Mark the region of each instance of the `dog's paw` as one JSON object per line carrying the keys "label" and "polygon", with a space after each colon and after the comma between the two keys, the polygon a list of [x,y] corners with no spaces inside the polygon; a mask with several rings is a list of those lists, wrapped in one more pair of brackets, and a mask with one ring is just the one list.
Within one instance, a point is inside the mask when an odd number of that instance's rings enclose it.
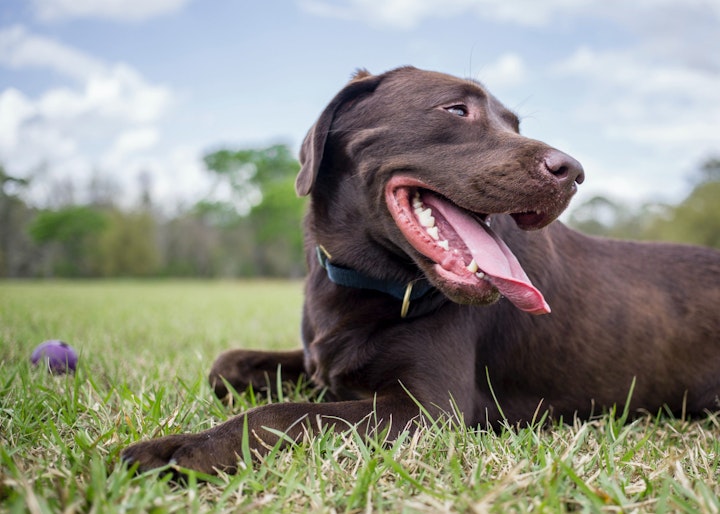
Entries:
{"label": "dog's paw", "polygon": [[223,399],[229,395],[228,383],[235,391],[241,392],[251,387],[256,391],[273,390],[275,385],[277,366],[274,362],[270,362],[266,353],[248,350],[231,350],[223,353],[217,358],[212,367],[209,376],[209,382],[218,398]]}
{"label": "dog's paw", "polygon": [[178,434],[136,443],[124,449],[121,454],[121,459],[130,467],[137,466],[137,472],[141,473],[155,469],[167,467],[169,472],[178,477],[184,475],[184,470],[192,470],[211,475],[216,475],[219,469],[230,473],[236,470],[237,456],[219,455],[212,449],[212,441],[202,434]]}

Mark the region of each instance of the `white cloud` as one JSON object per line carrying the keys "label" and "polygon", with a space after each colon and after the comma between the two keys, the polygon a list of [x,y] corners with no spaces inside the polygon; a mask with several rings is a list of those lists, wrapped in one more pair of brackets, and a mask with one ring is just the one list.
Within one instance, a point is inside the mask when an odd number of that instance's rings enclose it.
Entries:
{"label": "white cloud", "polygon": [[492,91],[496,91],[504,87],[515,86],[522,83],[527,77],[527,71],[526,66],[523,60],[519,55],[512,53],[508,53],[501,56],[494,62],[482,68],[478,74],[480,80]]}
{"label": "white cloud", "polygon": [[81,84],[81,88],[57,88],[46,91],[38,102],[39,114],[51,118],[72,118],[92,112],[100,116],[138,122],[147,122],[157,119],[169,103],[172,94],[166,87],[148,84],[137,71],[120,62],[111,66],[81,51],[44,36],[29,33],[22,25],[0,30],[0,65],[18,69],[49,69],[74,79]]}
{"label": "white cloud", "polygon": [[602,124],[607,135],[617,139],[630,140],[644,144],[682,147],[686,150],[694,149],[699,153],[717,149],[720,131],[720,94],[720,74],[675,63],[657,63],[636,52],[600,52],[582,48],[555,67],[556,72],[581,78],[587,83],[587,93],[591,95],[593,100],[577,109],[576,115],[586,121]]}
{"label": "white cloud", "polygon": [[[448,18],[467,13],[482,19],[524,26],[543,26],[560,17],[584,16],[609,19],[638,26],[644,25],[654,33],[658,25],[665,26],[677,19],[679,14],[686,18],[697,20],[699,16],[714,18],[720,17],[720,0],[638,0],[630,3],[624,0],[400,0],[297,0],[298,5],[306,12],[319,16],[349,20],[359,20],[374,25],[410,30],[426,19]],[[670,18],[661,13],[674,13]]]}
{"label": "white cloud", "polygon": [[102,71],[104,67],[102,62],[95,58],[50,38],[30,33],[22,26],[18,25],[0,30],[0,64],[14,69],[48,69],[77,80],[83,80]]}
{"label": "white cloud", "polygon": [[4,113],[0,118],[0,155],[5,164],[13,169],[24,171],[29,168],[35,167],[49,160],[64,159],[74,150],[75,146],[71,140],[60,130],[50,127],[42,119],[38,102],[29,98],[23,93],[13,88],[8,88],[0,92],[0,112]]}
{"label": "white cloud", "polygon": [[336,2],[325,0],[298,0],[299,6],[305,11],[319,16],[362,20],[371,24],[404,29],[413,28],[426,19],[449,18],[467,12],[482,18],[522,25],[544,25],[558,12],[575,11],[592,4],[594,0],[547,0],[540,2],[536,0],[517,0],[513,1],[501,0],[347,0]]}
{"label": "white cloud", "polygon": [[29,33],[24,27],[17,26],[0,31],[0,65],[21,69],[50,69],[75,79],[81,87],[57,87],[44,92],[37,102],[38,115],[52,119],[71,118],[92,113],[98,116],[137,122],[146,122],[156,120],[166,108],[172,97],[170,90],[163,86],[150,84],[136,71],[127,65],[120,63],[109,65],[87,54],[47,37]]}
{"label": "white cloud", "polygon": [[23,93],[13,87],[0,92],[0,110],[3,114],[0,118],[0,153],[6,152],[17,145],[18,141],[18,127],[27,119],[33,115],[36,109]]}
{"label": "white cloud", "polygon": [[677,93],[683,91],[693,95],[699,94],[704,98],[717,93],[717,85],[720,75],[682,65],[665,64],[657,64],[632,51],[598,52],[583,46],[567,59],[558,65],[559,70],[584,76],[595,81],[620,87],[629,87],[635,91],[652,94],[659,93]]}
{"label": "white cloud", "polygon": [[160,139],[159,132],[156,127],[140,127],[127,130],[119,134],[116,138],[110,149],[102,160],[106,163],[104,167],[116,167],[122,163],[127,157],[145,151],[154,147]]}
{"label": "white cloud", "polygon": [[191,0],[33,0],[33,5],[36,15],[41,19],[47,21],[63,20],[77,18],[94,18],[109,19],[119,21],[141,21],[151,18],[176,12],[183,8]]}
{"label": "white cloud", "polygon": [[620,50],[578,49],[567,58],[548,69],[548,78],[575,84],[572,102],[565,105],[572,118],[565,123],[576,128],[575,138],[589,155],[573,155],[584,163],[589,178],[581,189],[584,195],[593,192],[636,201],[652,196],[668,201],[676,201],[687,192],[688,184],[685,177],[703,161],[720,150],[720,73],[682,60],[656,58],[642,46]]}
{"label": "white cloud", "polygon": [[[133,70],[123,65],[116,65],[102,73],[92,77],[79,87],[55,87],[47,90],[36,98],[31,99],[15,89],[10,88],[0,92],[0,104],[4,113],[0,127],[0,142],[7,152],[10,144],[18,145],[17,151],[30,150],[22,142],[23,133],[31,129],[35,131],[61,132],[70,137],[82,138],[88,136],[94,138],[111,136],[114,131],[121,132],[134,125],[159,122],[172,100],[172,92],[165,87],[149,84]],[[43,147],[33,149],[35,154],[43,154]]]}
{"label": "white cloud", "polygon": [[160,139],[159,125],[174,99],[172,91],[164,86],[150,83],[132,68],[122,63],[108,64],[49,38],[30,33],[22,26],[0,31],[0,66],[37,69],[41,71],[52,70],[74,79],[69,85],[52,85],[34,98],[14,88],[0,88],[0,159],[15,173],[21,174],[43,167],[53,179],[71,176],[82,183],[101,166],[103,171],[122,177],[127,176],[125,168],[131,155],[149,153]]}
{"label": "white cloud", "polygon": [[89,108],[97,110],[98,114],[110,118],[125,119],[132,122],[142,123],[155,121],[159,119],[172,99],[172,94],[169,89],[163,86],[149,84],[133,69],[123,64],[119,64],[114,66],[105,73],[91,78],[86,84],[83,96]]}

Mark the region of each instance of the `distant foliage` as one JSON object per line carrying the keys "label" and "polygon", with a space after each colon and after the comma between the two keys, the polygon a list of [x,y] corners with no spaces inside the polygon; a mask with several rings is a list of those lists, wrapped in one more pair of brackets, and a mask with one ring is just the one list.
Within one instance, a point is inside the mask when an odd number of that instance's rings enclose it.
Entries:
{"label": "distant foliage", "polygon": [[646,204],[639,207],[633,207],[602,196],[595,197],[573,209],[568,220],[570,225],[585,233],[617,238],[670,241],[720,248],[720,159],[712,158],[705,162],[696,176],[696,184],[688,197],[676,205],[653,203]]}
{"label": "distant foliage", "polygon": [[38,243],[56,242],[72,246],[79,246],[103,230],[108,223],[103,213],[87,206],[71,206],[57,210],[41,211],[30,226],[30,234]]}
{"label": "distant foliage", "polygon": [[96,267],[99,261],[96,255],[99,247],[98,242],[100,235],[107,226],[107,219],[105,213],[88,206],[71,206],[55,210],[40,211],[29,227],[31,237],[46,250],[46,256],[52,261],[50,274],[55,275],[75,277],[82,276],[93,276],[99,273]]}
{"label": "distant foliage", "polygon": [[698,185],[686,199],[678,205],[673,207],[668,207],[666,215],[655,219],[647,234],[649,238],[703,245],[711,247],[720,248],[720,179]]}
{"label": "distant foliage", "polygon": [[11,176],[0,165],[0,277],[88,277],[155,276],[241,277],[254,276],[298,277],[303,275],[305,266],[301,230],[304,201],[295,196],[294,180],[300,166],[287,146],[276,145],[259,149],[219,149],[204,156],[203,161],[214,182],[203,199],[168,218],[152,204],[148,173],[141,176],[142,193],[138,206],[124,209],[114,203],[121,195],[118,184],[97,174],[87,186],[89,201],[81,205],[74,201],[77,184],[69,182],[57,184],[52,197],[52,205],[42,209],[31,208],[22,198],[29,181]]}
{"label": "distant foliage", "polygon": [[156,275],[161,268],[160,253],[156,238],[157,224],[151,213],[146,211],[126,212],[116,209],[112,209],[106,213],[107,225],[97,239],[97,247],[93,254],[97,260],[94,267],[97,274],[104,277],[127,276],[149,276]]}
{"label": "distant foliage", "polygon": [[236,248],[235,255],[243,255],[247,274],[266,276],[299,276],[303,274],[304,264],[301,225],[304,203],[295,196],[294,180],[301,166],[285,145],[276,145],[263,149],[237,150],[222,149],[208,154],[203,158],[207,169],[215,175],[216,188],[230,192],[229,198],[222,201],[203,201],[196,206],[196,211],[219,230],[243,232],[245,236],[242,240],[234,240],[243,247]]}
{"label": "distant foliage", "polygon": [[4,167],[0,164],[0,277],[34,276],[40,273],[41,262],[37,255],[37,246],[30,236],[28,228],[37,214],[35,210],[28,206],[22,199],[21,195],[28,186],[28,181],[8,175]]}

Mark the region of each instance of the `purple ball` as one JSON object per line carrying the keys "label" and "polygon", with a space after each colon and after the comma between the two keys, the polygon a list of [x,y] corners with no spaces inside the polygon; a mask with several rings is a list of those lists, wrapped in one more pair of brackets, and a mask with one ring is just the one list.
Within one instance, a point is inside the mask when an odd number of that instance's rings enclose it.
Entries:
{"label": "purple ball", "polygon": [[31,361],[33,365],[38,365],[42,360],[50,372],[55,373],[63,373],[75,371],[78,358],[77,352],[71,346],[64,342],[59,340],[48,340],[36,347],[31,356]]}

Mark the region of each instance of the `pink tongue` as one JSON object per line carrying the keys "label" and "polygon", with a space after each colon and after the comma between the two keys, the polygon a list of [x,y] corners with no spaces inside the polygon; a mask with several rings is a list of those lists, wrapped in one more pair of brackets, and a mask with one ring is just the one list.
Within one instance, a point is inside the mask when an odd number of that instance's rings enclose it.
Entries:
{"label": "pink tongue", "polygon": [[498,290],[504,296],[520,309],[535,314],[550,313],[550,308],[543,296],[532,284],[515,256],[503,241],[486,225],[473,218],[452,204],[442,201],[436,197],[422,198],[428,205],[440,212],[466,245],[481,271],[485,273],[488,279]]}

